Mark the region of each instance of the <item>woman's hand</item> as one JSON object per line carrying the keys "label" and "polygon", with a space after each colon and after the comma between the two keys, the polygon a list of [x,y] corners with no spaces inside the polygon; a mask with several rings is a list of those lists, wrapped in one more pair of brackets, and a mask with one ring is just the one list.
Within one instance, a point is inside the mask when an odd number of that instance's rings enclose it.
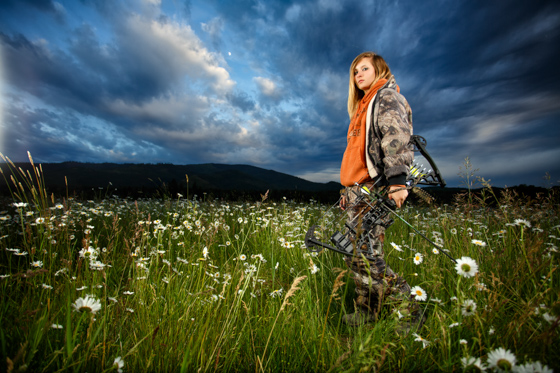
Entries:
{"label": "woman's hand", "polygon": [[400,208],[404,202],[408,195],[408,190],[404,189],[391,193],[392,190],[399,189],[403,186],[393,185],[389,187],[389,199],[390,199],[394,200],[398,208]]}
{"label": "woman's hand", "polygon": [[340,200],[339,206],[343,211],[344,209],[345,211],[347,202],[346,195],[342,195],[341,199]]}

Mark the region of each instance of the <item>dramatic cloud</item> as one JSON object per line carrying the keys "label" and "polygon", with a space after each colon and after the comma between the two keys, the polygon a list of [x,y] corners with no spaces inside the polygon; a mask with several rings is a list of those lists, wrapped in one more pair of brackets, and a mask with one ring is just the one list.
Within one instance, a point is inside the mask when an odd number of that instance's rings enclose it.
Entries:
{"label": "dramatic cloud", "polygon": [[459,170],[467,156],[479,173],[495,185],[539,184],[547,171],[555,182],[560,181],[560,72],[557,67],[560,60],[560,5],[552,2],[503,2],[463,1],[315,0],[265,2],[253,0],[220,1],[133,0],[82,2],[28,1],[4,1],[0,6],[0,48],[3,106],[0,110],[0,151],[14,160],[25,161],[29,150],[37,162],[82,161],[97,162],[244,163],[288,173],[317,181],[338,181],[339,165],[346,145],[348,69],[354,57],[367,49],[383,54],[413,110],[414,131],[428,139],[428,147],[450,185],[460,185]]}

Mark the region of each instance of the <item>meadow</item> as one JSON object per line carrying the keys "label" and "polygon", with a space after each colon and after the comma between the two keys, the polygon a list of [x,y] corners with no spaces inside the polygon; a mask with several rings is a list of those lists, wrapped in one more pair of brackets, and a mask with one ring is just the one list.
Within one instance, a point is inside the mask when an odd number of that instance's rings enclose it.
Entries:
{"label": "meadow", "polygon": [[343,228],[340,209],[311,200],[304,203],[290,200],[224,201],[198,196],[168,196],[164,198],[131,200],[108,188],[91,200],[47,194],[39,164],[31,174],[13,169],[3,176],[9,181],[11,199],[0,213],[0,338],[1,370],[10,372],[103,371],[221,371],[264,372],[277,371],[344,372],[479,371],[549,371],[560,369],[559,241],[560,237],[560,208],[555,190],[532,200],[505,191],[502,195],[493,195],[490,189],[480,195],[466,195],[449,205],[407,203],[399,213],[456,259],[467,258],[462,269],[399,220],[388,229],[385,244],[386,258],[390,266],[421,292],[420,306],[428,319],[421,329],[398,335],[399,311],[386,306],[377,321],[353,328],[342,323],[342,315],[353,312],[354,284],[341,255],[331,251],[312,253],[305,248],[304,237],[309,225],[318,224],[328,233]]}

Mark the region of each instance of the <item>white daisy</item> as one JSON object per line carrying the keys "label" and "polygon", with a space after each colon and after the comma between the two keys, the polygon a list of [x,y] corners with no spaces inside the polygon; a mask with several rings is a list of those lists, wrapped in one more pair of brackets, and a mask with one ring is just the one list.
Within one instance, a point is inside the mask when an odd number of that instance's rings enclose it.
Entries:
{"label": "white daisy", "polygon": [[403,251],[399,245],[398,245],[393,242],[391,242],[391,246],[396,250],[400,252],[404,252]]}
{"label": "white daisy", "polygon": [[417,286],[416,286],[411,289],[411,293],[414,297],[415,300],[421,301],[425,301],[427,298],[427,294],[421,287]]}
{"label": "white daisy", "polygon": [[546,312],[542,314],[543,317],[547,322],[552,323],[556,321],[557,317],[551,315],[547,312]]}
{"label": "white daisy", "polygon": [[100,301],[96,299],[89,295],[86,295],[85,298],[78,298],[72,305],[76,312],[90,312],[93,314],[97,313],[101,309],[101,305]]}
{"label": "white daisy", "polygon": [[479,246],[483,247],[486,246],[486,243],[480,240],[474,239],[473,238],[471,242],[476,245]]}
{"label": "white daisy", "polygon": [[531,223],[529,221],[522,219],[515,219],[514,224],[519,226],[523,225],[525,227],[529,228],[531,227]]}
{"label": "white daisy", "polygon": [[116,358],[115,359],[112,365],[117,367],[117,371],[120,373],[122,372],[122,368],[124,367],[124,362],[123,360],[120,356]]}
{"label": "white daisy", "polygon": [[481,371],[485,371],[486,367],[481,363],[481,359],[480,358],[468,357],[464,357],[466,358],[461,358],[461,362],[463,366],[465,369],[469,367],[473,366],[477,368]]}
{"label": "white daisy", "polygon": [[430,343],[430,342],[422,337],[416,333],[413,333],[413,334],[416,338],[415,337],[415,341],[418,341],[423,343],[423,348],[426,348]]}
{"label": "white daisy", "polygon": [[515,367],[517,372],[524,373],[553,373],[553,370],[549,368],[545,364],[544,366],[538,361],[534,362],[529,362],[523,365]]}
{"label": "white daisy", "polygon": [[462,314],[465,316],[470,316],[474,315],[476,311],[477,305],[473,300],[469,299],[465,300],[465,301],[462,306]]}
{"label": "white daisy", "polygon": [[417,265],[421,264],[423,260],[423,256],[419,253],[416,253],[414,257],[414,263]]}
{"label": "white daisy", "polygon": [[463,256],[461,259],[457,259],[457,264],[456,262],[455,268],[458,274],[468,278],[469,277],[473,277],[478,271],[478,266],[477,264],[472,258]]}
{"label": "white daisy", "polygon": [[515,355],[508,350],[506,350],[503,348],[499,348],[492,351],[488,354],[487,364],[489,369],[494,369],[500,372],[512,371],[516,363],[516,359]]}

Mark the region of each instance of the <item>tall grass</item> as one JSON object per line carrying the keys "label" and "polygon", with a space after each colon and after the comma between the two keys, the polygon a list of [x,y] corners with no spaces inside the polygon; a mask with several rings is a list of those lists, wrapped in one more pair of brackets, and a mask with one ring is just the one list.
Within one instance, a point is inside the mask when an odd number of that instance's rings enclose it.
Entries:
{"label": "tall grass", "polygon": [[[387,307],[377,322],[351,329],[341,322],[342,315],[353,311],[354,284],[340,255],[330,251],[311,255],[302,244],[307,227],[321,219],[326,232],[341,229],[338,211],[319,204],[288,201],[231,202],[193,198],[131,200],[114,196],[88,201],[46,194],[40,166],[33,175],[16,170],[6,158],[5,174],[13,200],[0,215],[0,289],[0,346],[2,371],[60,371],[256,371],[462,371],[462,358],[480,358],[483,365],[491,352],[502,346],[516,355],[517,365],[538,361],[553,369],[560,366],[558,245],[560,235],[559,208],[553,192],[536,200],[524,200],[508,192],[500,196],[489,195],[498,205],[492,209],[484,198],[470,203],[427,207],[407,206],[400,213],[425,234],[442,244],[454,258],[472,257],[480,267],[477,275],[468,279],[457,274],[454,264],[445,256],[431,252],[433,248],[399,221],[387,231],[387,261],[414,286],[421,286],[428,294],[428,300],[420,303],[429,318],[422,329],[402,337],[395,332],[399,325],[398,315]],[[413,257],[418,252],[424,256],[421,264],[414,264]],[[87,294],[94,303],[80,304]],[[471,300],[477,307],[464,311]]]}

